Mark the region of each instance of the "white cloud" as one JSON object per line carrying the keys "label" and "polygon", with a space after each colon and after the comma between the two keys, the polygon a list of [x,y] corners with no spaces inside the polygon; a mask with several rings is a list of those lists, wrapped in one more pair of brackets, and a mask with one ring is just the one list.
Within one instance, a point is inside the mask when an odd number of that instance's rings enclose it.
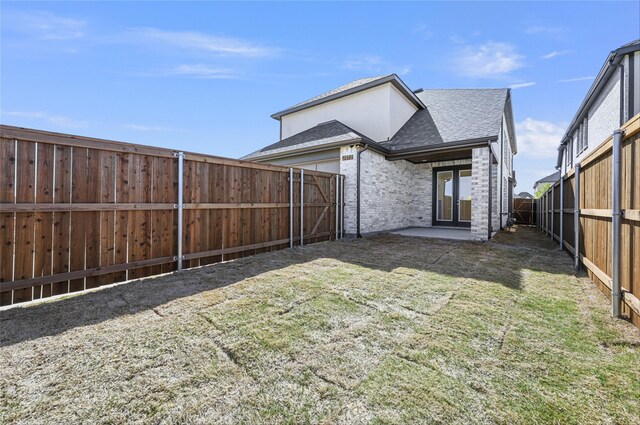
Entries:
{"label": "white cloud", "polygon": [[585,81],[592,80],[596,77],[592,76],[587,76],[583,77],[579,77],[575,78],[565,79],[558,80],[559,83],[563,83],[574,82]]}
{"label": "white cloud", "polygon": [[553,51],[545,55],[541,56],[541,59],[547,60],[550,59],[570,53],[570,51],[569,50],[566,50],[562,51]]}
{"label": "white cloud", "polygon": [[27,35],[40,40],[62,40],[77,39],[83,37],[86,33],[87,25],[86,21],[59,16],[45,11],[31,11],[27,12],[11,11],[4,11],[3,22],[5,29]]}
{"label": "white cloud", "polygon": [[206,79],[229,79],[238,78],[238,73],[232,69],[215,67],[202,64],[183,64],[167,71],[165,75],[187,76]]}
{"label": "white cloud", "polygon": [[0,115],[30,119],[41,120],[57,127],[66,128],[83,128],[88,126],[87,121],[79,121],[63,116],[56,115],[40,111],[36,112],[18,111],[2,111]]}
{"label": "white cloud", "polygon": [[557,155],[557,149],[562,138],[565,132],[566,125],[553,123],[548,121],[538,120],[531,118],[527,118],[523,121],[516,123],[516,132],[518,143],[518,154],[524,156],[531,158],[555,158]]}
{"label": "white cloud", "polygon": [[202,79],[234,79],[241,78],[241,74],[240,72],[230,68],[225,68],[203,64],[182,64],[174,67],[140,72],[131,72],[124,74],[135,77],[169,77],[178,76]]}
{"label": "white cloud", "polygon": [[525,82],[521,83],[513,84],[511,86],[511,89],[516,89],[530,87],[536,85],[536,82]]}
{"label": "white cloud", "polygon": [[459,50],[454,60],[455,71],[465,76],[477,78],[500,78],[524,66],[523,61],[524,57],[516,52],[515,48],[512,44],[501,42],[495,42],[491,41],[480,45],[468,45]]}
{"label": "white cloud", "polygon": [[197,32],[183,31],[166,31],[154,28],[135,28],[127,31],[116,38],[121,41],[135,43],[150,43],[160,47],[170,46],[197,52],[213,54],[221,56],[256,57],[268,57],[277,54],[280,50],[275,48],[261,45],[241,39],[216,36]]}

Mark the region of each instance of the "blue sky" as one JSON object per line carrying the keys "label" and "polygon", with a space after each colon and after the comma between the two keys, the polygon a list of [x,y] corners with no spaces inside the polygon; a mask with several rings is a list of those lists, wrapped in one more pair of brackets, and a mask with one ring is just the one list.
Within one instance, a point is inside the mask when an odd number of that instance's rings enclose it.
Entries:
{"label": "blue sky", "polygon": [[512,87],[520,153],[515,158],[519,190],[530,190],[535,180],[553,171],[556,145],[610,51],[640,36],[640,2],[402,3],[335,3],[11,2],[1,2],[1,123],[6,124],[161,146],[232,157],[240,156],[278,140],[278,122],[268,117],[272,113],[354,79],[396,72],[412,88]]}

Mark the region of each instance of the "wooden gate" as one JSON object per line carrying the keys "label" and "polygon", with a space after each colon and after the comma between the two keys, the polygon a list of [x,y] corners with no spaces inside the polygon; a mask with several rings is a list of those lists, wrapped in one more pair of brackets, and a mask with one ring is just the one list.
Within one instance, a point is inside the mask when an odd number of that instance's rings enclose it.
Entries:
{"label": "wooden gate", "polygon": [[514,208],[514,216],[516,223],[520,224],[535,225],[536,207],[536,201],[533,199],[515,198],[513,202]]}

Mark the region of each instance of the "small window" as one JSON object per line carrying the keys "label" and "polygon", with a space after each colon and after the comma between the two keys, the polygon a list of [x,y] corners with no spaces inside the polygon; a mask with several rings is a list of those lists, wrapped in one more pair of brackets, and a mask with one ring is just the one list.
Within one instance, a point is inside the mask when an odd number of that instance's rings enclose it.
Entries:
{"label": "small window", "polygon": [[584,129],[583,142],[583,150],[587,149],[588,147],[588,118],[585,117],[583,125]]}
{"label": "small window", "polygon": [[566,163],[567,168],[571,168],[573,164],[573,139],[570,139],[565,149],[565,153]]}

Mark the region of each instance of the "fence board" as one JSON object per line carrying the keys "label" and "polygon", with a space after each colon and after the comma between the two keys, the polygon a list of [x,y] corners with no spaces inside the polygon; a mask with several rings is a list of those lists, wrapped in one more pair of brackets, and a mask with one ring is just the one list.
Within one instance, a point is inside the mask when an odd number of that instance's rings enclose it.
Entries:
{"label": "fence board", "polygon": [[[600,290],[610,297],[611,293],[612,255],[612,137],[609,137],[582,161],[582,169],[579,176],[580,180],[580,229],[578,251],[582,262],[589,276]],[[632,321],[636,326],[640,327],[640,312],[638,308],[640,296],[640,222],[636,220],[635,212],[640,208],[640,151],[640,115],[637,115],[622,127],[626,132],[622,145],[621,166],[621,207],[628,217],[624,216],[621,222],[620,278],[623,295],[622,313]],[[575,242],[572,208],[573,208],[576,172],[572,170],[564,176],[564,215],[563,236],[565,245],[570,252]],[[545,214],[537,217],[543,230],[547,224]],[[543,197],[547,198],[548,192]]]}
{"label": "fence board", "polygon": [[[0,305],[71,292],[176,270],[177,260],[177,194],[178,188],[177,159],[171,150],[5,126],[1,126],[0,206],[1,248],[0,255]],[[184,183],[183,264],[185,268],[229,260],[257,253],[288,247],[290,235],[297,245],[300,241],[300,171],[296,169],[293,185],[294,210],[293,214],[294,234],[289,235],[290,203],[289,168],[188,153],[185,157]],[[305,171],[304,221],[305,243],[335,239],[335,175],[319,172]]]}

